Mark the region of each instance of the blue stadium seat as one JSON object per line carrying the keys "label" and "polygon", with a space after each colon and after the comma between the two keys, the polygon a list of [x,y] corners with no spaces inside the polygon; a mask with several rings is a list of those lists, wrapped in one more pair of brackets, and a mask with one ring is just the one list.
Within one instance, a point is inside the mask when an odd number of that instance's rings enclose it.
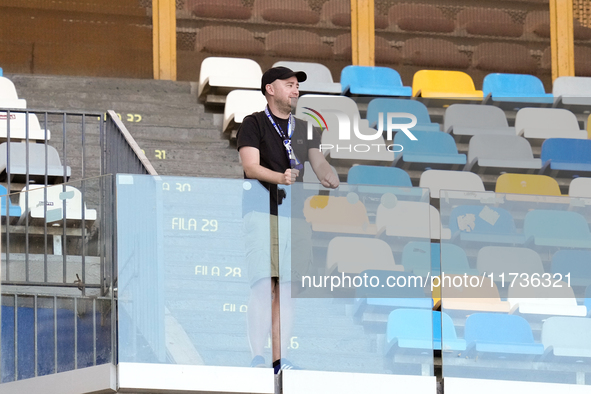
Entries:
{"label": "blue stadium seat", "polygon": [[412,94],[412,87],[403,86],[401,78],[399,74],[396,70],[386,67],[379,67],[357,66],[350,65],[345,67],[341,73],[341,78],[342,94],[346,95],[351,94],[377,96],[391,96],[410,97]]}
{"label": "blue stadium seat", "polygon": [[0,68],[0,76],[3,76],[3,70],[4,69]]}
{"label": "blue stadium seat", "polygon": [[412,187],[410,176],[404,170],[393,167],[358,165],[350,168],[347,177],[347,183],[357,185],[384,185],[389,186]]}
{"label": "blue stadium seat", "polygon": [[[440,127],[438,123],[432,123],[426,106],[422,102],[415,100],[383,98],[378,98],[370,101],[368,105],[366,117],[369,122],[370,127],[377,128],[379,121],[379,113],[382,113],[384,130],[387,130],[387,121],[386,114],[389,112],[398,112],[409,113],[415,115],[417,119],[417,124],[410,130],[436,131],[440,131]],[[404,118],[400,123],[408,123],[408,119]],[[395,123],[396,119],[395,117],[392,122]]]}
{"label": "blue stadium seat", "polygon": [[570,279],[570,284],[573,286],[582,286],[586,287],[591,285],[591,251],[583,250],[577,250],[564,249],[556,251],[552,257],[552,263],[551,268],[552,274],[558,273],[562,275],[562,280],[565,280],[566,275],[569,275]]}
{"label": "blue stadium seat", "polygon": [[541,80],[533,75],[521,74],[515,74],[493,73],[486,76],[483,81],[483,92],[485,96],[491,95],[493,101],[529,102],[532,103],[553,103],[553,94],[545,92],[543,84]]}
{"label": "blue stadium seat", "polygon": [[458,153],[455,141],[451,135],[442,132],[416,131],[412,130],[412,134],[418,139],[415,141],[410,140],[406,134],[402,132],[397,132],[394,138],[394,144],[403,145],[403,151],[395,154],[394,164],[400,166],[404,163],[419,165],[423,168],[445,169],[466,164],[466,155]]}
{"label": "blue stadium seat", "polygon": [[524,234],[528,242],[532,242],[538,246],[568,247],[587,248],[591,248],[591,234],[588,224],[583,216],[575,212],[569,211],[541,210],[533,210],[526,214],[524,222]]}
{"label": "blue stadium seat", "polygon": [[587,286],[585,293],[585,297],[584,304],[587,308],[588,312],[588,314],[591,313],[591,286]]}
{"label": "blue stadium seat", "polygon": [[386,355],[395,348],[409,349],[442,350],[442,344],[445,350],[454,350],[461,351],[466,349],[466,342],[458,338],[451,318],[445,313],[423,309],[398,309],[390,313],[388,319],[386,337]]}
{"label": "blue stadium seat", "polygon": [[582,174],[591,173],[591,140],[572,139],[564,138],[551,138],[544,141],[542,145],[541,158],[543,165],[541,173],[551,170],[573,172],[577,174]]}
{"label": "blue stadium seat", "polygon": [[470,267],[465,251],[460,247],[454,244],[448,243],[409,242],[405,246],[402,253],[402,264],[407,271],[417,275],[426,276],[429,271],[432,275],[439,275],[440,270],[448,274],[453,274],[462,275],[465,273],[469,275],[478,275],[478,271]]}
{"label": "blue stadium seat", "polygon": [[[0,185],[0,194],[1,198],[0,209],[0,216],[6,216],[6,207],[7,195],[8,193],[6,187]],[[10,199],[8,199],[8,216],[20,217],[22,212],[19,206],[12,205]]]}
{"label": "blue stadium seat", "polygon": [[465,339],[469,349],[473,350],[478,354],[496,354],[502,357],[509,355],[527,355],[531,356],[542,355],[544,351],[544,346],[534,341],[533,334],[528,322],[520,316],[504,314],[484,313],[474,313],[467,318],[465,325]]}
{"label": "blue stadium seat", "polygon": [[513,217],[510,212],[502,208],[476,205],[460,205],[453,209],[450,215],[449,222],[449,226],[452,236],[452,240],[458,237],[462,241],[482,242],[487,243],[518,244],[522,244],[526,241],[524,235],[517,232]]}

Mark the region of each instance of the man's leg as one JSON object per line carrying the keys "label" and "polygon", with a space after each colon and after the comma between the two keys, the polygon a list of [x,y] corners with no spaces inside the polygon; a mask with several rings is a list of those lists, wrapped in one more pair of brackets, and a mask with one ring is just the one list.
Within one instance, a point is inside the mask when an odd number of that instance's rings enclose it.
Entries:
{"label": "man's leg", "polygon": [[271,315],[270,311],[271,305],[271,292],[274,287],[271,278],[264,278],[257,281],[252,287],[247,312],[247,328],[252,358],[263,355],[268,336],[271,330]]}

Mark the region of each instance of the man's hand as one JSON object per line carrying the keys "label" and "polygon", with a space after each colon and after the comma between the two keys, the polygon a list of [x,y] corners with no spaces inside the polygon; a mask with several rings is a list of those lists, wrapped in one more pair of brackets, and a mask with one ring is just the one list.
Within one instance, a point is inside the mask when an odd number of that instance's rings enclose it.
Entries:
{"label": "man's hand", "polygon": [[340,183],[338,176],[331,171],[326,174],[323,179],[320,179],[321,185],[327,188],[333,188],[333,189],[338,187]]}
{"label": "man's hand", "polygon": [[280,184],[289,185],[290,185],[294,183],[299,173],[299,170],[295,169],[288,169],[284,172],[283,177],[283,182]]}

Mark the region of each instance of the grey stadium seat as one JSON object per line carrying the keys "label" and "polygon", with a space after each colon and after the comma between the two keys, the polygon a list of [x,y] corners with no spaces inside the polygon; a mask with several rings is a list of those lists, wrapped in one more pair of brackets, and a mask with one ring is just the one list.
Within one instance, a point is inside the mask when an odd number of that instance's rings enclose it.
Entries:
{"label": "grey stadium seat", "polygon": [[565,109],[555,108],[522,108],[517,113],[515,120],[515,128],[518,135],[522,135],[526,138],[537,139],[560,138],[564,138],[587,139],[587,130],[580,130],[578,121],[575,115],[571,112]]}
{"label": "grey stadium seat", "polygon": [[[27,171],[26,154],[26,143],[10,143],[10,163],[8,163],[8,143],[2,143],[0,146],[0,180],[6,181],[7,177],[7,166],[10,165],[10,173],[11,181],[18,182],[24,182]],[[46,146],[42,144],[29,143],[29,166],[28,171],[30,180],[36,183],[44,183],[45,179],[45,152]],[[47,146],[47,166],[48,184],[64,182],[64,167],[61,162],[59,155],[56,149],[51,146]],[[71,176],[71,170],[68,165],[66,168],[66,180]]]}
{"label": "grey stadium seat", "polygon": [[531,147],[527,140],[517,136],[501,135],[483,134],[472,137],[469,144],[468,157],[468,161],[464,171],[483,172],[484,168],[489,168],[494,172],[530,172],[541,169],[542,163],[541,159],[534,158]]}
{"label": "grey stadium seat", "polygon": [[308,62],[279,61],[274,64],[273,67],[282,66],[292,69],[294,71],[304,71],[307,75],[307,80],[301,83],[299,88],[300,92],[328,93],[329,94],[341,94],[341,84],[333,81],[332,75],[329,69],[325,66],[323,64]]}
{"label": "grey stadium seat", "polygon": [[515,128],[509,126],[504,111],[498,107],[473,104],[452,104],[446,110],[444,116],[444,131],[448,133],[453,133],[455,137],[487,134],[516,135]]}
{"label": "grey stadium seat", "polygon": [[565,105],[591,105],[591,77],[568,77],[564,76],[556,78],[553,84],[553,89],[552,93],[555,98],[560,98]]}

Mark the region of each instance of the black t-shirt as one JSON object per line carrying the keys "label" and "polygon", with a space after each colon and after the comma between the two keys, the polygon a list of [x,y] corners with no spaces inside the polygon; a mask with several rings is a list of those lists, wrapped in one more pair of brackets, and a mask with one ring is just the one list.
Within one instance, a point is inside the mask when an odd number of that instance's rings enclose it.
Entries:
{"label": "black t-shirt", "polygon": [[[257,148],[260,153],[260,164],[264,167],[277,172],[284,173],[290,166],[288,157],[282,139],[267,117],[264,111],[251,114],[245,117],[237,133],[237,149],[247,146]],[[320,147],[321,138],[316,128],[313,129],[313,140],[307,140],[307,122],[294,117],[295,121],[295,126],[291,141],[292,150],[301,164],[308,160],[308,149]],[[269,190],[271,203],[270,214],[277,214],[277,185],[261,182],[264,187]],[[275,123],[286,133],[288,132],[288,119],[281,119],[272,114]],[[303,177],[303,168],[299,174],[297,181],[301,181]],[[250,211],[246,205],[243,212]]]}

